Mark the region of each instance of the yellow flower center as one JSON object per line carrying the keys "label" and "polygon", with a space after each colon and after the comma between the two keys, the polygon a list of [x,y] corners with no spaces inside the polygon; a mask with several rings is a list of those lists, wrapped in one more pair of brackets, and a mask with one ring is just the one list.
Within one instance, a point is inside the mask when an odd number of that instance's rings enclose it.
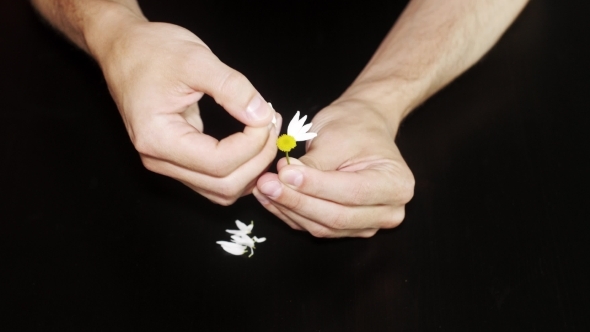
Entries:
{"label": "yellow flower center", "polygon": [[277,138],[277,145],[278,149],[284,152],[288,152],[292,150],[296,146],[296,142],[295,138],[289,135],[285,134],[284,134]]}

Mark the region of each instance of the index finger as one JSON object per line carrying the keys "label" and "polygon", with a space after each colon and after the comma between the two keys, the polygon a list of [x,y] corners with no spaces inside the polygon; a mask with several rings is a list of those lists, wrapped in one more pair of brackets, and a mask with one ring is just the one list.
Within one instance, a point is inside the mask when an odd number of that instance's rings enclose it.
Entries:
{"label": "index finger", "polygon": [[[162,159],[182,167],[201,173],[216,177],[224,177],[228,175],[252,158],[261,153],[270,135],[277,136],[274,126],[256,128],[246,126],[243,132],[233,134],[221,140],[216,139],[198,131],[181,116],[177,114],[171,114],[157,120],[166,123],[152,125],[152,128],[157,128],[145,140],[136,146],[139,151],[155,158]],[[170,122],[170,117],[174,118]]]}
{"label": "index finger", "polygon": [[409,201],[406,197],[407,190],[403,189],[404,184],[394,176],[395,172],[393,164],[386,163],[371,166],[372,168],[353,171],[323,171],[303,165],[296,161],[279,169],[279,179],[291,188],[306,195],[338,203],[342,205],[353,206],[387,205]]}

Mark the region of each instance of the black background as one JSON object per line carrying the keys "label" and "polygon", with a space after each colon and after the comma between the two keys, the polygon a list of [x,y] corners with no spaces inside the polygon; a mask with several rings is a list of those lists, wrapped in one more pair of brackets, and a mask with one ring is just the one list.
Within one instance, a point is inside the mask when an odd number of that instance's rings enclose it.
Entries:
{"label": "black background", "polygon": [[[128,137],[96,63],[42,23],[26,1],[2,1],[0,7],[0,331],[430,331],[555,330],[584,331],[590,329],[588,237],[588,155],[589,25],[590,4],[580,1],[533,0],[501,40],[478,64],[411,114],[402,125],[397,142],[416,178],[415,196],[408,205],[406,219],[398,229],[381,231],[372,239],[315,239],[306,233],[294,231],[261,207],[250,195],[229,208],[214,205],[173,180],[145,171]],[[149,1],[139,1],[148,19],[179,24],[199,35],[224,62],[245,74],[287,120],[298,110],[312,115],[333,100],[353,81],[403,8],[406,1],[369,1],[343,5],[335,1]],[[251,259],[227,255],[214,241],[228,238],[225,228],[233,228],[235,219],[256,220],[255,235],[268,237]],[[220,138],[241,128],[208,98],[201,103],[206,131]]]}

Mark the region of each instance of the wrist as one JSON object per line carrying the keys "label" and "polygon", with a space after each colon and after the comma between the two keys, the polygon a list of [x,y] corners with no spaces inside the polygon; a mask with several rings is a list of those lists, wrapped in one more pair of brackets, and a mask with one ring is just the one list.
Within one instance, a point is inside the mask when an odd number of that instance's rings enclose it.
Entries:
{"label": "wrist", "polygon": [[147,20],[143,15],[138,7],[132,7],[112,2],[103,2],[101,1],[88,10],[88,14],[83,27],[83,35],[87,47],[87,51],[102,67],[104,62],[110,57],[110,53],[114,50],[114,44],[127,30],[131,24],[147,22]]}
{"label": "wrist", "polygon": [[393,141],[398,133],[399,122],[393,121],[387,121],[382,110],[375,106],[375,103],[365,101],[360,98],[353,98],[339,98],[316,114],[312,120],[313,125],[312,129],[320,135],[336,131],[337,132],[341,131],[341,128],[347,128],[346,131],[351,132],[362,132],[380,136],[384,135]]}
{"label": "wrist", "polygon": [[355,101],[363,103],[367,105],[381,116],[392,132],[396,132],[400,124],[409,113],[426,99],[427,95],[421,81],[395,77],[377,78],[364,78],[361,76],[333,103],[338,103],[350,101]]}

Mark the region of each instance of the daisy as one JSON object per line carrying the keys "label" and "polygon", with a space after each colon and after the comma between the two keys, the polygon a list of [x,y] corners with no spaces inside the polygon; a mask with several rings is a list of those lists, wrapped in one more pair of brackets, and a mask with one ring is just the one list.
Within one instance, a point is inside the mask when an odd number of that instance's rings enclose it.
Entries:
{"label": "daisy", "polygon": [[296,147],[296,142],[309,140],[317,136],[317,133],[308,132],[312,125],[311,123],[304,125],[307,115],[303,116],[300,120],[300,113],[298,110],[294,117],[290,122],[287,129],[287,133],[280,136],[277,140],[277,146],[281,151],[285,152],[288,164],[290,164],[288,152],[289,152]]}

